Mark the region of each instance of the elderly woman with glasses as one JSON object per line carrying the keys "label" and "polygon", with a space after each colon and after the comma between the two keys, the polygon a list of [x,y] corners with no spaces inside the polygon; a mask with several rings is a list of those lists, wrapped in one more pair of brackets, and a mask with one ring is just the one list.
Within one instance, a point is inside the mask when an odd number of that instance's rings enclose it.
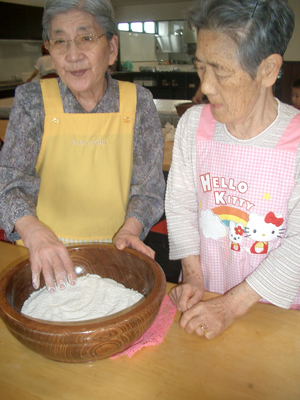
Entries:
{"label": "elderly woman with glasses", "polygon": [[43,18],[43,36],[59,78],[37,81],[22,85],[17,88],[0,160],[0,224],[12,241],[20,239],[30,252],[33,287],[38,288],[42,271],[48,290],[63,289],[67,283],[76,284],[76,276],[65,246],[74,244],[113,242],[117,248],[132,247],[154,258],[154,252],[142,242],[152,225],[157,222],[163,212],[164,180],[162,171],[163,141],[160,124],[151,93],[142,87],[131,83],[115,81],[107,72],[108,66],[114,64],[118,51],[118,32],[110,0],[46,0]]}
{"label": "elderly woman with glasses", "polygon": [[[211,104],[194,106],[185,113],[179,123],[175,136],[172,163],[168,179],[166,197],[166,211],[171,259],[182,259],[182,281],[169,295],[182,314],[180,325],[188,333],[194,332],[209,339],[216,337],[260,300],[285,308],[300,308],[300,112],[292,107],[282,103],[274,97],[272,88],[278,76],[282,63],[282,58],[293,32],[294,14],[285,0],[199,0],[187,14],[189,22],[197,29],[196,67],[201,81],[201,89]],[[207,301],[201,302],[205,289],[221,295]]]}

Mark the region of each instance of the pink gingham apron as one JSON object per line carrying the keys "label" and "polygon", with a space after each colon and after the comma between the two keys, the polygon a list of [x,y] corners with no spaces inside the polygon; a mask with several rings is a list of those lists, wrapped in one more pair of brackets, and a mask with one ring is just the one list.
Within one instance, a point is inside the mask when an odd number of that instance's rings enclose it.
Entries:
{"label": "pink gingham apron", "polygon": [[[277,145],[275,149],[251,147],[214,142],[214,134],[216,121],[212,116],[210,105],[203,107],[197,133],[197,164],[198,216],[201,245],[200,255],[204,278],[205,289],[213,292],[224,293],[244,280],[268,255],[271,250],[277,248],[285,234],[288,212],[288,201],[294,185],[295,159],[298,145],[300,141],[300,114],[293,118]],[[300,304],[300,292],[293,303]],[[267,240],[256,237],[260,235]]]}

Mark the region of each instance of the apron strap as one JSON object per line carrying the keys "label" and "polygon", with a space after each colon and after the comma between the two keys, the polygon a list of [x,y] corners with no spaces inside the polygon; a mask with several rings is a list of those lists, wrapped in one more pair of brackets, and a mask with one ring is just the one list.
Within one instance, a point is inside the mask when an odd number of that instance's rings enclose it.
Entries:
{"label": "apron strap", "polygon": [[277,150],[288,151],[294,153],[296,153],[300,142],[300,113],[299,113],[291,120],[288,126],[277,144],[276,149]]}
{"label": "apron strap", "polygon": [[[46,80],[42,80],[40,81],[43,97],[45,113],[53,114],[58,113],[63,113],[63,107],[62,103],[57,79],[48,79]],[[137,97],[136,94],[136,88],[134,84],[127,82],[119,81],[119,94],[120,102],[119,100],[120,107],[119,112],[130,115],[136,110]],[[121,99],[126,99],[125,101],[121,101]]]}
{"label": "apron strap", "polygon": [[133,84],[129,82],[122,81],[118,81],[119,87],[119,112],[124,114],[128,114],[132,115],[133,111],[135,114],[137,99],[136,90],[136,86]]}
{"label": "apron strap", "polygon": [[50,79],[40,80],[41,89],[42,89],[43,98],[45,114],[48,114],[63,113],[63,107],[59,89],[58,82],[56,78],[52,79]]}
{"label": "apron strap", "polygon": [[211,141],[213,140],[216,122],[211,112],[211,108],[209,104],[206,104],[202,109],[199,123],[197,133],[197,140],[204,141]]}

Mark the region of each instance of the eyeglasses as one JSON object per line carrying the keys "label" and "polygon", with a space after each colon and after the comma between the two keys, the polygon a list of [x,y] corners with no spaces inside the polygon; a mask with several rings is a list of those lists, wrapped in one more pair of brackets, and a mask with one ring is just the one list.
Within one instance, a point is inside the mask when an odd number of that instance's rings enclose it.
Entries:
{"label": "eyeglasses", "polygon": [[87,51],[93,49],[97,43],[99,39],[106,35],[104,32],[102,35],[96,36],[92,34],[85,34],[77,35],[74,39],[68,40],[63,38],[51,39],[45,42],[45,47],[53,54],[62,54],[67,51],[69,47],[71,42],[73,42],[77,45],[80,50]]}

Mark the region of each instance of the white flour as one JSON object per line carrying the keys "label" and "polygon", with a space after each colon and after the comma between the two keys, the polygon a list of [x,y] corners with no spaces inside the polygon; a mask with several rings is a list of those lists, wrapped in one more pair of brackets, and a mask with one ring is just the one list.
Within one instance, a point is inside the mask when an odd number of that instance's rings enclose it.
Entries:
{"label": "white flour", "polygon": [[134,304],[144,297],[143,295],[132,289],[125,288],[125,286],[111,279],[104,278],[94,274],[78,277],[76,285],[67,285],[66,289],[53,292],[49,292],[45,287],[36,292],[32,293],[24,303],[20,312],[31,317],[51,321],[58,321],[62,322],[75,321],[80,321],[107,316],[120,311]]}

